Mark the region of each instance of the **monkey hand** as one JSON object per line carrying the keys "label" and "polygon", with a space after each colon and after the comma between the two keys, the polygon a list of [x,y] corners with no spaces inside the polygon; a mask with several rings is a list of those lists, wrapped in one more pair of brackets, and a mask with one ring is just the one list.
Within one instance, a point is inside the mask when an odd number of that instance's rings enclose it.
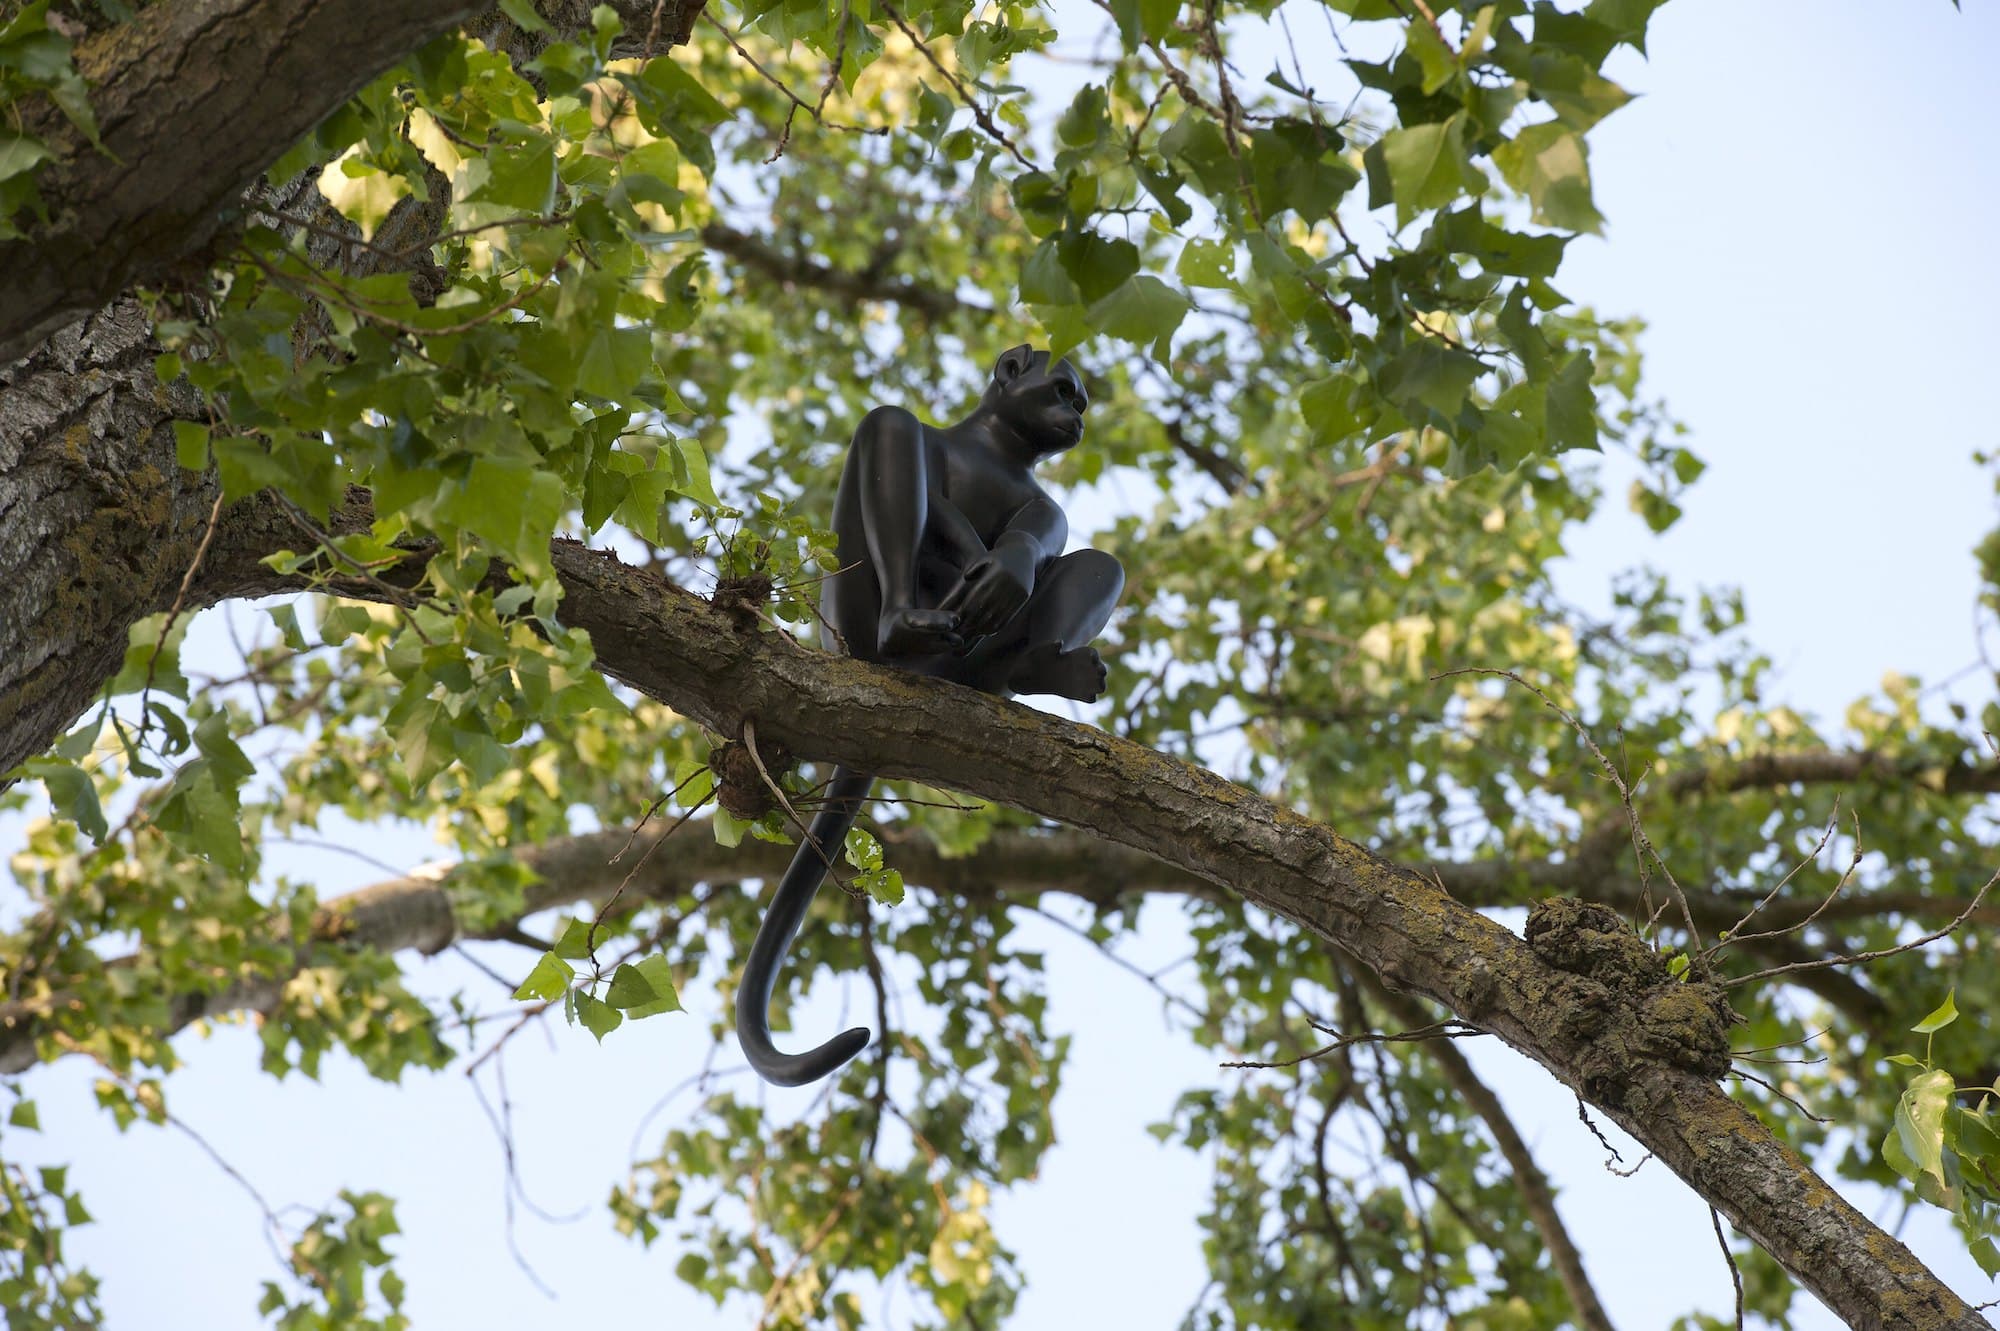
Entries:
{"label": "monkey hand", "polygon": [[940,605],[938,609],[959,614],[959,633],[968,641],[996,631],[1024,607],[1034,587],[1037,548],[1026,538],[1010,539],[1003,536],[989,553],[966,569],[960,582]]}

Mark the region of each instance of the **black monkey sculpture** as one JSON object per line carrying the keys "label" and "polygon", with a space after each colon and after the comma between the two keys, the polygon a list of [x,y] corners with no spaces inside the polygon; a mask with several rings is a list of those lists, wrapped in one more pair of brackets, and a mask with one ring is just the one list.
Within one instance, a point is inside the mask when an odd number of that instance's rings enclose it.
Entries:
{"label": "black monkey sculpture", "polygon": [[[1044,693],[1093,702],[1105,689],[1106,669],[1090,642],[1106,625],[1124,584],[1123,569],[1114,557],[1090,548],[1064,554],[1067,518],[1032,475],[1034,465],[1079,443],[1089,398],[1070,365],[1023,344],[1000,355],[979,407],[957,424],[936,428],[898,407],[875,407],[861,421],[846,457],[832,517],[841,572],[823,583],[821,607],[829,650],[843,642],[849,654],[1003,695]],[[782,1054],[772,1043],[767,1010],[778,967],[872,785],[872,775],[838,767],[809,831],[784,875],[746,961],[735,1003],[738,1039],[751,1066],[768,1082],[794,1087],[820,1079],[851,1060],[870,1040],[867,1028],[852,1028],[804,1054]]]}

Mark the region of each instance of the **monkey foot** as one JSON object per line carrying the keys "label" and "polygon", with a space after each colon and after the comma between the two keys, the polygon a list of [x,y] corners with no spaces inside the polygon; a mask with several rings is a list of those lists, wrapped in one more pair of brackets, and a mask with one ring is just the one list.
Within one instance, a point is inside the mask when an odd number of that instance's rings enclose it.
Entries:
{"label": "monkey foot", "polygon": [[1106,691],[1108,671],[1095,649],[1087,646],[1064,652],[1056,643],[1038,645],[1024,654],[1009,679],[1009,689],[1018,694],[1050,694],[1085,702],[1095,701]]}
{"label": "monkey foot", "polygon": [[877,647],[879,655],[886,659],[937,654],[954,650],[963,644],[957,631],[960,619],[956,613],[938,610],[903,607],[884,610],[879,621]]}

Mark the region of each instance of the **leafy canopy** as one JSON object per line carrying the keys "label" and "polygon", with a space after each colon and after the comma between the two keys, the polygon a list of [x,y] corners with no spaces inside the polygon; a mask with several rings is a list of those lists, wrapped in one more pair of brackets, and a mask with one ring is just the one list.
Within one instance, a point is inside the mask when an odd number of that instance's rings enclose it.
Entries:
{"label": "leafy canopy", "polygon": [[[1855,707],[1838,736],[1762,696],[1769,665],[1743,638],[1739,603],[1629,576],[1606,623],[1583,623],[1549,583],[1567,534],[1605,499],[1585,458],[1609,445],[1642,464],[1631,501],[1661,530],[1703,467],[1640,387],[1636,327],[1573,306],[1558,285],[1568,240],[1596,229],[1588,134],[1629,98],[1603,71],[1620,48],[1641,52],[1656,0],[1260,3],[713,3],[671,51],[606,6],[569,34],[515,0],[506,34],[441,36],[364,89],[283,158],[204,289],[155,295],[162,381],[190,380],[209,414],[176,427],[179,464],[216,471],[230,500],[276,491],[300,534],[281,571],[379,578],[416,542],[433,551],[421,581],[370,606],[321,599],[280,605],[230,669],[182,658],[187,622],[143,622],[105,701],[4,800],[51,803],[12,862],[26,904],[0,946],[12,1000],[42,1005],[44,1057],[80,1051],[103,1064],[100,1102],[122,1123],[167,1119],[169,995],[215,995],[251,975],[278,983],[260,1028],[268,1071],[312,1075],[335,1050],[391,1080],[504,1041],[470,996],[438,1008],[405,989],[399,958],[354,946],[311,883],[263,872],[267,843],[345,819],[423,821],[461,861],[448,886],[461,935],[490,938],[560,904],[539,960],[495,952],[512,998],[611,1038],[628,1022],[720,1001],[757,919],[750,895],[693,883],[591,912],[533,869],[535,848],[578,828],[696,817],[676,835],[785,840],[788,813],[717,780],[719,738],[604,682],[585,635],[564,628],[550,538],[589,537],[790,631],[811,632],[831,466],[867,407],[901,401],[944,420],[970,405],[992,352],[1029,336],[1075,358],[1093,385],[1092,438],[1056,476],[1118,497],[1096,525],[1134,576],[1113,640],[1107,726],[1214,764],[1390,854],[1466,867],[1481,905],[1512,907],[1623,811],[1568,729],[1532,696],[1441,669],[1516,664],[1583,710],[1632,773],[1700,773],[1748,754],[1817,752],[1843,736],[1909,773],[1951,770],[1966,737],[1925,723],[1910,679]],[[868,910],[828,894],[776,999],[781,1017],[817,973],[898,976],[928,1004],[918,1028],[847,1069],[829,1111],[786,1121],[719,1083],[611,1196],[619,1229],[675,1248],[679,1278],[720,1300],[757,1300],[771,1325],[858,1325],[870,1281],[906,1282],[938,1324],[997,1325],[1022,1285],[988,1205],[1045,1160],[1068,1050],[1008,899],[905,894],[893,842],[918,835],[959,856],[1021,836],[1016,816],[908,790],[844,847]],[[1471,1325],[1550,1326],[1571,1313],[1534,1218],[1448,1064],[1417,1044],[1382,1044],[1214,1081],[1153,1129],[1214,1161],[1199,1326],[1402,1328],[1448,1309]],[[1839,1166],[1955,1208],[1988,1268],[1999,1138],[1946,1093],[1990,1042],[1936,1014],[1915,1080],[1884,1067],[1880,1001],[1993,1010],[1992,970],[1958,966],[1968,942],[1890,959],[1860,990],[1741,989],[1741,1048],[1811,1043],[1825,1058],[1787,1081],[1882,1152],[1848,1151]],[[1236,1059],[1278,1063],[1324,1042],[1316,1033],[1406,1026],[1395,998],[1240,901],[1199,896],[1186,906],[1193,961],[1172,993],[1190,1035]],[[1681,974],[1768,886],[1774,864],[1828,849],[1825,803],[1761,786],[1691,781],[1649,835],[1686,882],[1706,882],[1704,940],[1661,920]],[[355,1193],[307,1226],[260,1306],[282,1327],[400,1327],[389,1200]],[[1960,900],[1980,828],[1943,782],[1914,779],[1866,795],[1867,891]],[[60,1172],[6,1173],[0,1292],[28,1328],[89,1318],[96,1286],[60,1259],[60,1230],[90,1218]],[[47,94],[87,127],[67,44],[37,2],[0,29],[0,99]],[[1818,925],[1823,950],[1888,946],[1908,919],[1887,909],[1842,911]],[[0,132],[0,213],[32,211],[39,143]],[[1107,947],[1134,929],[1137,901],[1102,896],[1076,924]],[[1398,1155],[1402,1178],[1327,1158],[1333,1126]],[[1750,1256],[1751,1308],[1781,1316],[1791,1287]],[[1745,1083],[1783,1133],[1810,1148],[1826,1131]],[[372,494],[372,526],[332,535],[352,485]],[[778,767],[787,802],[809,800],[813,776]],[[38,1126],[22,1098],[0,1139]]]}

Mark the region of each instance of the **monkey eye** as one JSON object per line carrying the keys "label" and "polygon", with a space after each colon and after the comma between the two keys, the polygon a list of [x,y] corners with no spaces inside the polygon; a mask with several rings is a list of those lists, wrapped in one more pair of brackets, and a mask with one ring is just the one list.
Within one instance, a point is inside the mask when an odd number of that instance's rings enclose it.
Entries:
{"label": "monkey eye", "polygon": [[1087,409],[1087,400],[1076,386],[1065,380],[1056,380],[1056,389],[1059,399],[1081,414]]}

